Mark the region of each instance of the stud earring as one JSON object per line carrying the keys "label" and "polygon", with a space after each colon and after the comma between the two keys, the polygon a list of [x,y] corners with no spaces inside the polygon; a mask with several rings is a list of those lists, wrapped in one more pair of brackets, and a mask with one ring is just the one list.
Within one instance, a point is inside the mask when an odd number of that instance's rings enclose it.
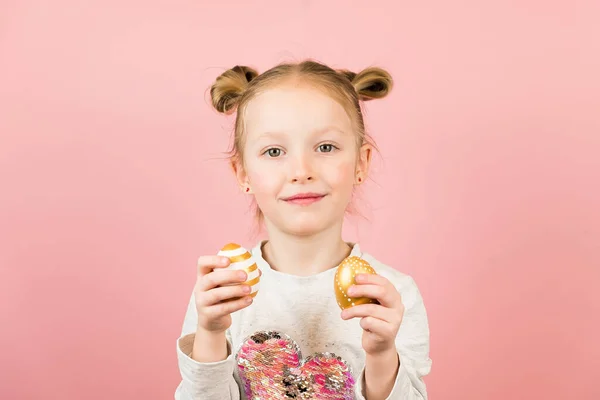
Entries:
{"label": "stud earring", "polygon": [[247,186],[245,190],[246,192],[247,194],[250,190],[249,186],[248,188]]}

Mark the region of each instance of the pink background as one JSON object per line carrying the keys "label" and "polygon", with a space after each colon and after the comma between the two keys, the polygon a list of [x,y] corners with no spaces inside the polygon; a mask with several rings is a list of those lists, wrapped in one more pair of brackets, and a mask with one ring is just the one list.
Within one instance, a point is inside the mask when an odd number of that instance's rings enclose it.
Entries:
{"label": "pink background", "polygon": [[600,399],[600,292],[600,50],[600,1],[390,1],[350,6],[344,1],[4,1],[0,4],[0,312],[1,327],[0,399],[170,399],[179,380],[174,347],[195,278],[196,257],[214,253],[229,240],[254,245],[248,205],[222,159],[234,122],[211,111],[205,91],[219,73],[236,64],[252,65],[262,71],[281,61],[312,57],[338,68],[358,69],[374,64],[388,68],[397,81],[390,98],[368,104],[367,125],[382,150],[360,203],[367,220],[351,220],[346,229],[347,240],[360,240],[364,249],[417,279],[430,316],[433,369],[427,381],[432,400]]}

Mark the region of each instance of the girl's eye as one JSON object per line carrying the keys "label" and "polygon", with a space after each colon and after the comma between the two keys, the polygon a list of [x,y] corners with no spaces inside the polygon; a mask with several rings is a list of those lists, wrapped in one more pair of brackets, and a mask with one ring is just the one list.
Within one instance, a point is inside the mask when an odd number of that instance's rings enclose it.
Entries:
{"label": "girl's eye", "polygon": [[269,156],[270,157],[279,157],[281,154],[281,149],[277,148],[271,148],[266,151],[266,152]]}
{"label": "girl's eye", "polygon": [[319,146],[319,151],[322,152],[331,152],[336,147],[331,144],[323,144]]}

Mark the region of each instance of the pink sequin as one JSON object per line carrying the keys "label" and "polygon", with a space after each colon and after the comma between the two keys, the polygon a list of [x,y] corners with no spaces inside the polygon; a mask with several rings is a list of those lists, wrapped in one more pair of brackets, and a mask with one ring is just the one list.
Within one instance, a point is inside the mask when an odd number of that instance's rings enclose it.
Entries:
{"label": "pink sequin", "polygon": [[239,374],[244,386],[247,399],[277,400],[290,398],[300,400],[316,399],[329,400],[353,400],[355,381],[348,365],[344,360],[332,353],[317,353],[303,360],[298,344],[288,336],[282,333],[273,331],[259,331],[247,338],[241,345],[236,355]]}

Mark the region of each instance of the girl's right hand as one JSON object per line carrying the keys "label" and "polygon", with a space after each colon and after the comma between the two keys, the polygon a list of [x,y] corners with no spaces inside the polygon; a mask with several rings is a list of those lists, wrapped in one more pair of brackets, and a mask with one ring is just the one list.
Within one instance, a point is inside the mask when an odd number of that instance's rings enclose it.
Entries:
{"label": "girl's right hand", "polygon": [[231,263],[227,257],[215,256],[201,256],[198,260],[198,271],[197,280],[194,291],[198,318],[198,328],[208,333],[223,333],[231,326],[232,320],[230,314],[249,306],[253,300],[250,296],[250,286],[241,284],[247,279],[246,271],[224,269]]}

